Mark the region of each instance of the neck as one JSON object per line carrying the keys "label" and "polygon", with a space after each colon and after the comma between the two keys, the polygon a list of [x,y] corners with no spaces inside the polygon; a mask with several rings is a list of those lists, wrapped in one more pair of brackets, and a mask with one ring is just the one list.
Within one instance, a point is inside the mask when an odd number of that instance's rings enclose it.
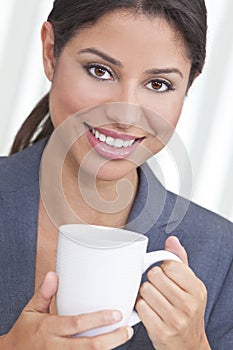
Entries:
{"label": "neck", "polygon": [[[84,169],[78,168],[76,164],[72,159],[67,157],[63,169],[63,187],[65,197],[70,207],[75,214],[77,220],[90,224],[119,227],[124,226],[126,222],[134,201],[138,184],[138,178],[136,169],[127,174],[122,178],[118,179],[108,180],[101,179],[91,174]],[[64,217],[63,222],[69,221],[71,220]]]}

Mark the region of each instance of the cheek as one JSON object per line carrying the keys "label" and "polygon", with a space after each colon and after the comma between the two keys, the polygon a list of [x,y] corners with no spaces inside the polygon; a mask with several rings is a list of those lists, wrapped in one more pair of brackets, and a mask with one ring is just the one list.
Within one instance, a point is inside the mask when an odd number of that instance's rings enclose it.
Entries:
{"label": "cheek", "polygon": [[167,121],[175,128],[177,124],[180,117],[183,106],[184,101],[184,97],[181,97],[177,102],[177,100],[170,105],[167,117]]}
{"label": "cheek", "polygon": [[183,98],[179,98],[181,99],[166,99],[158,101],[159,102],[153,105],[155,106],[150,106],[150,110],[154,112],[148,114],[148,120],[151,127],[151,128],[157,132],[159,130],[172,128],[173,129],[175,128],[179,119],[182,110],[183,104]]}
{"label": "cheek", "polygon": [[149,138],[150,144],[150,148],[152,151],[152,153],[156,153],[166,145],[174,132],[176,126],[180,116],[182,110],[184,97],[177,98],[177,96],[173,95],[175,96],[168,99],[165,98],[164,100],[160,99],[154,107],[153,111],[157,111],[146,115],[148,123],[156,136]]}
{"label": "cheek", "polygon": [[162,93],[152,93],[145,90],[141,92],[140,97],[139,104],[146,108],[144,110],[148,109],[148,115],[150,115],[150,124],[162,122],[166,122],[175,127],[179,119],[182,109],[184,101],[185,95],[185,83],[184,86],[179,87],[178,90]]}
{"label": "cheek", "polygon": [[59,125],[64,120],[74,114],[79,112],[84,109],[93,107],[101,104],[105,102],[109,91],[101,86],[101,83],[95,82],[82,71],[71,66],[66,65],[61,62],[56,68],[56,69],[50,92],[50,112],[55,126]]}
{"label": "cheek", "polygon": [[169,123],[173,126],[175,127],[179,119],[182,109],[184,101],[184,94],[180,94],[176,95],[174,93],[174,96],[171,96],[171,98],[164,102],[166,103],[162,104],[164,105],[164,113],[161,113],[161,116]]}
{"label": "cheek", "polygon": [[85,109],[93,107],[99,105],[103,104],[108,101],[110,91],[101,87],[97,87],[102,83],[96,84],[90,83],[84,80],[74,81],[74,79],[64,80],[58,83],[54,82],[51,90],[50,99],[50,108],[52,117],[57,121],[61,122],[65,119]]}

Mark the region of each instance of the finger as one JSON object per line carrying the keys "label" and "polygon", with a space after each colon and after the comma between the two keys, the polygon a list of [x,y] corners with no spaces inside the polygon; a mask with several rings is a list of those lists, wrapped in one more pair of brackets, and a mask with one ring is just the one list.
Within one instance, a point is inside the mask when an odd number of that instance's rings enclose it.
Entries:
{"label": "finger", "polygon": [[165,261],[161,266],[161,268],[165,275],[182,289],[188,293],[192,295],[197,295],[205,289],[204,285],[197,277],[194,273],[187,265],[178,263],[173,261]]}
{"label": "finger", "polygon": [[154,285],[148,282],[144,282],[140,289],[140,295],[143,300],[149,305],[152,310],[156,312],[163,321],[165,321],[169,316],[170,315],[175,312],[175,308],[174,307],[171,303],[158,289],[154,287]]}
{"label": "finger", "polygon": [[[177,282],[176,283],[164,273],[163,268],[155,267],[147,273],[148,279],[153,285],[175,308],[182,310],[184,305],[192,304],[194,301],[196,299],[205,301],[207,293],[204,285],[193,273],[187,265],[177,263],[176,269],[177,267],[180,275],[185,276],[181,284],[181,281],[179,286]],[[188,275],[185,272],[185,270],[190,270]],[[169,264],[173,264],[170,261]],[[194,277],[191,276],[194,275]]]}
{"label": "finger", "polygon": [[119,346],[125,343],[131,338],[133,334],[133,330],[132,328],[127,326],[128,327],[122,327],[112,332],[99,335],[94,337],[72,338],[71,339],[63,338],[64,349],[69,348],[70,350],[83,349],[99,349],[110,350]]}
{"label": "finger", "polygon": [[58,278],[55,272],[51,271],[46,275],[44,280],[38,290],[25,308],[25,311],[34,311],[42,313],[49,313],[49,307],[51,303],[52,299],[55,294],[57,290],[58,284]]}
{"label": "finger", "polygon": [[178,308],[182,305],[184,298],[188,297],[189,293],[182,288],[169,278],[160,267],[154,267],[153,269],[149,271],[147,276],[149,281],[153,286],[153,287],[161,293],[168,301],[173,307]]}
{"label": "finger", "polygon": [[54,316],[47,319],[47,325],[49,332],[57,336],[69,336],[84,332],[88,330],[101,327],[110,325],[120,321],[122,319],[122,315],[119,311],[115,310],[105,310],[93,313],[84,314],[77,316]]}
{"label": "finger", "polygon": [[165,324],[158,314],[153,310],[150,307],[143,299],[139,297],[137,300],[135,307],[137,311],[142,322],[147,330],[148,334],[153,334],[153,336],[158,332],[164,328]]}
{"label": "finger", "polygon": [[171,236],[166,240],[165,245],[165,250],[167,250],[177,255],[182,260],[184,264],[188,265],[188,259],[187,254],[184,248],[180,243],[178,238],[174,236]]}

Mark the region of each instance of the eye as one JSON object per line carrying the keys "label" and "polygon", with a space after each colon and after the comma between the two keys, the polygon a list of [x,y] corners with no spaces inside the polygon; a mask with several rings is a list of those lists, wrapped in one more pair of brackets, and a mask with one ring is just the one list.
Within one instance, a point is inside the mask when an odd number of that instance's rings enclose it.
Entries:
{"label": "eye", "polygon": [[84,67],[88,73],[88,74],[97,79],[102,80],[113,80],[113,75],[110,70],[105,67],[101,65],[93,64],[89,64],[85,66]]}
{"label": "eye", "polygon": [[170,90],[174,90],[174,88],[171,83],[166,80],[160,79],[155,79],[157,80],[153,80],[146,84],[146,87],[151,90],[157,92],[165,92]]}

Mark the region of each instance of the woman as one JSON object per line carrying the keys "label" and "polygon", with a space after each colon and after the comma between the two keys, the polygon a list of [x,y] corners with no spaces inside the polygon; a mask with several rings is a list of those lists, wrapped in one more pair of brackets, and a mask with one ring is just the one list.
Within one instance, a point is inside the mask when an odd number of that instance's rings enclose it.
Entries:
{"label": "woman", "polygon": [[[169,138],[178,121],[186,94],[195,78],[201,73],[205,58],[206,30],[206,9],[203,1],[175,0],[108,1],[98,0],[93,1],[55,0],[53,9],[42,28],[43,57],[45,73],[51,84],[51,90],[38,104],[20,130],[12,148],[12,156],[1,160],[1,176],[2,182],[0,190],[1,210],[0,236],[2,241],[0,289],[1,303],[1,349],[121,349],[229,349],[233,343],[233,314],[231,298],[232,286],[232,224],[225,220],[191,203],[187,209],[187,201],[181,200],[187,210],[181,221],[176,218],[169,220],[178,197],[165,191],[144,163],[148,157],[158,152]],[[119,321],[121,314],[116,310],[104,310],[96,313],[69,317],[57,316],[54,301],[58,283],[54,272],[57,240],[57,225],[71,221],[108,226],[126,227],[149,236],[149,251],[164,247],[180,256],[183,263],[167,262],[150,270],[147,276],[148,280],[142,284],[135,307],[142,321],[134,330],[126,326],[110,333],[91,338],[71,338],[74,334]],[[76,217],[69,217],[63,207],[63,202],[57,202],[55,212],[51,214],[50,196],[46,196],[56,175],[53,166],[47,174],[46,169],[56,157],[60,157],[61,144],[67,149],[62,167],[62,187],[64,196]],[[102,201],[109,203],[116,202],[116,185],[119,180],[126,180],[132,190],[127,196],[127,201],[116,210],[101,210]],[[76,140],[70,145],[71,136],[75,120],[79,126]],[[41,190],[39,194],[39,174],[41,157],[46,143],[42,167]],[[168,225],[173,223],[172,237],[167,238]],[[89,192],[94,196],[94,204],[87,196]],[[56,143],[59,137],[55,137],[62,130],[60,143]],[[44,182],[46,175],[50,176],[48,183]],[[95,185],[99,196],[95,197]],[[50,162],[45,163],[47,154]]]}

